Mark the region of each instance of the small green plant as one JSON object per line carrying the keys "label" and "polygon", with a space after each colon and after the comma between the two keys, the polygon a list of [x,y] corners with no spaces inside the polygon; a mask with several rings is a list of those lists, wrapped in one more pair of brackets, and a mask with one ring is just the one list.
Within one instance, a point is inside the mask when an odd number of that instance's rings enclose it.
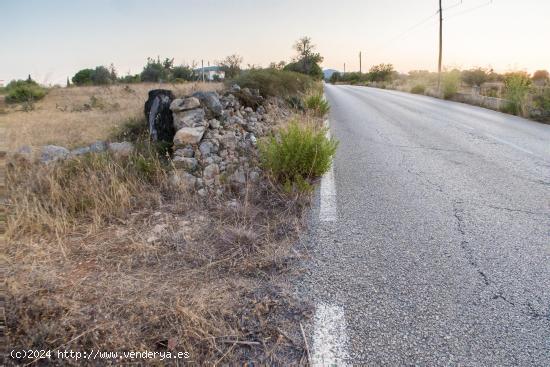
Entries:
{"label": "small green plant", "polygon": [[506,108],[506,112],[518,115],[524,115],[526,111],[526,102],[531,86],[531,80],[526,72],[513,72],[505,74],[505,99],[509,100]]}
{"label": "small green plant", "polygon": [[320,116],[324,116],[329,112],[330,108],[328,101],[326,101],[321,93],[316,93],[306,97],[304,101],[306,108],[314,112],[315,115]]}
{"label": "small green plant", "polygon": [[260,160],[263,167],[272,177],[285,186],[294,186],[303,192],[306,187],[305,183],[321,176],[330,168],[338,143],[334,140],[326,137],[326,128],[317,128],[313,126],[301,126],[298,121],[294,121],[276,135],[261,141],[259,145],[260,153]]}
{"label": "small green plant", "polygon": [[424,85],[420,84],[417,84],[411,88],[411,93],[416,94],[424,94],[426,89]]}
{"label": "small green plant", "polygon": [[285,99],[290,108],[300,111],[304,111],[305,109],[303,100],[297,96],[292,96]]}
{"label": "small green plant", "polygon": [[442,81],[442,87],[443,95],[444,99],[449,99],[453,97],[457,93],[460,82],[460,72],[457,70],[453,70],[443,74]]}

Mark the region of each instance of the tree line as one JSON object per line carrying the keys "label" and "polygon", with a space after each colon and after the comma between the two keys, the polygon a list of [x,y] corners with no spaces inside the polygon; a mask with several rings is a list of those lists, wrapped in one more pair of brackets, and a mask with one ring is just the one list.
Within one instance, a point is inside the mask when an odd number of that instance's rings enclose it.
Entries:
{"label": "tree line", "polygon": [[[113,64],[109,66],[100,66],[79,70],[71,79],[67,78],[67,86],[72,84],[80,86],[85,85],[106,85],[120,83],[159,82],[179,82],[200,80],[202,76],[201,69],[195,65],[174,65],[174,58],[155,58],[149,57],[142,71],[138,74],[119,76]],[[271,63],[268,68],[273,69],[297,72],[308,75],[318,80],[323,79],[323,72],[319,64],[323,61],[323,57],[315,51],[315,47],[310,37],[302,37],[293,45],[297,54],[290,63],[283,62]],[[248,64],[246,69],[242,69],[243,59],[240,55],[232,54],[217,62],[219,69],[225,73],[225,79],[236,78],[242,71],[260,68],[254,65]]]}

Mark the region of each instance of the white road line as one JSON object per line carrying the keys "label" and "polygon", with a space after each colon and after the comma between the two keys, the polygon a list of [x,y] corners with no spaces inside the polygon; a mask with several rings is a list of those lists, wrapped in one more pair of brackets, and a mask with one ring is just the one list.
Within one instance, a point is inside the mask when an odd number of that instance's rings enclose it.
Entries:
{"label": "white road line", "polygon": [[485,134],[486,136],[499,142],[507,145],[523,152],[527,153],[531,155],[535,155],[533,152],[523,148],[515,144],[502,139],[490,134]]}
{"label": "white road line", "polygon": [[[320,196],[320,203],[319,220],[322,222],[333,222],[337,220],[336,188],[335,184],[334,175],[334,171],[332,164],[329,170],[321,179]],[[330,138],[330,130],[327,130],[327,138]],[[327,119],[324,124],[327,128],[329,125]]]}
{"label": "white road line", "polygon": [[347,346],[349,341],[347,334],[345,318],[343,309],[339,306],[321,303],[317,305],[315,316],[311,364],[315,367],[324,367],[335,366],[342,367],[349,366],[349,357],[347,351]]}

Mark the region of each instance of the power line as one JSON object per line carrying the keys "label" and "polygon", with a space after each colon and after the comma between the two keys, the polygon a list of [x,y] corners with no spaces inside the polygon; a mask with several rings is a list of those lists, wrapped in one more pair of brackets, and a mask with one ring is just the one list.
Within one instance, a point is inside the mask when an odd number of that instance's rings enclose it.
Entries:
{"label": "power line", "polygon": [[452,9],[458,6],[462,5],[463,1],[463,0],[460,1],[448,7],[442,9],[446,11],[448,11],[446,10]]}
{"label": "power line", "polygon": [[493,2],[493,0],[489,0],[489,1],[474,7],[469,8],[457,13],[452,14],[446,17],[446,19],[453,18],[457,16],[469,13],[476,10],[492,4]]}
{"label": "power line", "polygon": [[384,42],[384,44],[380,47],[375,49],[379,49],[401,38],[417,28],[426,23],[435,17],[438,13],[437,11],[429,16],[400,33],[396,36]]}

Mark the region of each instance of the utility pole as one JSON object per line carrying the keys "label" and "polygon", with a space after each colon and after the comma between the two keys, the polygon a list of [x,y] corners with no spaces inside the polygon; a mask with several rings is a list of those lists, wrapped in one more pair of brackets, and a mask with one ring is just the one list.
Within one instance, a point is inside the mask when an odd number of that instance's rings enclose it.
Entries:
{"label": "utility pole", "polygon": [[443,21],[442,14],[442,2],[443,1],[439,0],[439,49],[438,70],[438,93],[440,90],[441,78],[442,58],[442,19]]}
{"label": "utility pole", "polygon": [[204,60],[201,60],[201,67],[202,81],[204,84],[205,79],[204,72]]}
{"label": "utility pole", "polygon": [[359,72],[361,75],[362,71],[362,59],[361,50],[359,53]]}
{"label": "utility pole", "polygon": [[344,67],[343,74],[347,73],[346,72],[346,65],[344,62]]}

